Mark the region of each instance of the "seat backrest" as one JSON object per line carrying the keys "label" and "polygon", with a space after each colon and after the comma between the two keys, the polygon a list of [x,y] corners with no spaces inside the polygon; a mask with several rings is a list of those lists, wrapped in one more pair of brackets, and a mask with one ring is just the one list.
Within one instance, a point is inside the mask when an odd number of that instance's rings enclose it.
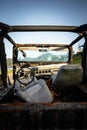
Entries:
{"label": "seat backrest", "polygon": [[46,84],[45,80],[41,79],[39,80],[38,81],[38,82],[34,84],[32,84],[32,87],[29,86],[23,90],[18,90],[16,94],[27,102],[34,103],[47,103],[53,101],[53,97],[51,92]]}
{"label": "seat backrest", "polygon": [[56,76],[55,77],[52,82],[52,87],[53,85],[56,89],[57,90],[63,92],[63,91],[66,92],[72,91],[73,87],[74,87],[80,83],[82,82],[83,78],[83,71],[81,66],[79,65],[65,65],[61,67],[60,68],[58,71]]}

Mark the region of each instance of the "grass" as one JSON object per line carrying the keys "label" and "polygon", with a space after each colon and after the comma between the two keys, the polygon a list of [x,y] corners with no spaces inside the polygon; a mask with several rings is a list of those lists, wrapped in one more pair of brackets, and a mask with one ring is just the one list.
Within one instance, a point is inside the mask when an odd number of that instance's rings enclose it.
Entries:
{"label": "grass", "polygon": [[73,59],[72,64],[81,64],[81,54],[77,54],[73,56]]}
{"label": "grass", "polygon": [[6,73],[10,74],[14,71],[12,70],[8,70],[8,72]]}

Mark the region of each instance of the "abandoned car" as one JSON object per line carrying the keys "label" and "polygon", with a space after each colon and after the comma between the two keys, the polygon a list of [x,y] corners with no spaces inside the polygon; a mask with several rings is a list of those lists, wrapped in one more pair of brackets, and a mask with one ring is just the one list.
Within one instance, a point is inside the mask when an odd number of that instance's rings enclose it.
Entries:
{"label": "abandoned car", "polygon": [[[20,25],[11,26],[0,22],[0,70],[1,68],[0,77],[0,130],[7,129],[11,130],[13,129],[17,130],[40,129],[64,129],[64,128],[68,129],[72,128],[77,129],[75,128],[83,129],[87,128],[87,122],[86,124],[87,118],[87,25],[75,26],[26,26]],[[76,34],[76,38],[71,41],[70,44],[48,43],[19,43],[15,42],[14,38],[9,35],[12,33],[20,33],[23,32],[59,32],[63,32],[72,34]],[[6,49],[5,44],[9,44],[4,42],[5,38],[12,44],[13,48],[12,69],[11,73],[8,73],[9,68],[7,64]],[[73,46],[77,44],[78,46],[80,40],[81,42],[80,51],[75,54],[73,51]],[[81,61],[76,64],[73,62],[77,56]],[[84,43],[83,41],[84,38]]]}

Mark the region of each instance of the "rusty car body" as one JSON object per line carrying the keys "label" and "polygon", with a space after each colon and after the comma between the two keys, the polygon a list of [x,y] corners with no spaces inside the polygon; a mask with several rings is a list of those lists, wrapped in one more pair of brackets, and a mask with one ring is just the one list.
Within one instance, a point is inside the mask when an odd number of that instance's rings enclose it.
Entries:
{"label": "rusty car body", "polygon": [[[17,130],[40,129],[56,129],[54,130],[61,129],[87,129],[87,24],[79,26],[29,26],[19,25],[11,26],[0,22],[0,63],[1,67],[0,92],[0,130]],[[76,33],[78,36],[69,44],[47,44],[43,43],[39,44],[31,43],[25,44],[17,43],[10,37],[9,33],[13,33],[15,32],[63,32]],[[43,79],[48,87],[47,91],[51,92],[52,99],[51,97],[49,101],[45,97],[41,99],[41,96],[43,96],[43,92],[38,94],[38,100],[35,100],[36,96],[32,101],[31,99],[24,96],[21,96],[25,90],[34,80],[35,77],[37,80]],[[13,46],[13,67],[12,76],[13,74],[12,82],[7,73],[8,69],[7,65],[6,50],[4,42],[4,39],[7,39]],[[85,42],[81,44],[83,48],[81,52],[81,65],[72,65],[73,53],[73,45],[77,44],[83,37]],[[24,79],[31,78],[27,83],[21,80],[22,75]],[[59,72],[61,73],[62,70],[65,70],[62,72],[66,72],[66,75],[59,76]],[[38,53],[40,57],[34,58],[36,53]],[[57,55],[57,51],[62,52]],[[26,50],[30,51],[28,55]],[[71,71],[75,70],[75,73],[72,73]],[[34,51],[36,52],[32,58]],[[60,59],[60,54],[63,56]],[[33,53],[31,53],[32,48],[33,49]],[[67,51],[69,53],[66,53],[66,49]],[[77,78],[81,75],[79,79]],[[56,82],[57,78],[59,80]],[[18,90],[21,88],[21,91]],[[64,55],[62,55],[63,53],[64,51]],[[35,89],[32,90],[35,91]],[[51,56],[52,53],[52,58]]]}

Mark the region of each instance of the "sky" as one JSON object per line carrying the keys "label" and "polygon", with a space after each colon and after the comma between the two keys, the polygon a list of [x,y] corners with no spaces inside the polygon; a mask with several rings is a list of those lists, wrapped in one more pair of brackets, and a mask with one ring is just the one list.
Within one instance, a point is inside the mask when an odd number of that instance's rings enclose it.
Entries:
{"label": "sky", "polygon": [[[87,0],[0,0],[0,22],[2,22],[11,25],[66,25],[79,26],[87,23]],[[6,45],[7,52],[9,56],[8,57],[10,56],[9,50],[11,50],[12,46],[9,44]],[[33,38],[33,43],[34,41],[33,37],[30,33],[31,38],[30,43]],[[42,34],[38,36],[41,38],[42,36]],[[50,39],[52,38],[52,34],[51,33]],[[22,37],[23,43],[25,39],[25,38],[23,39]],[[38,42],[38,39],[36,39],[36,42]],[[52,41],[56,38],[54,36],[54,38]],[[37,36],[36,33],[35,35]],[[44,34],[44,36],[43,39],[45,36]],[[48,39],[47,42],[49,39],[48,37]],[[15,39],[18,40],[20,39]]]}

